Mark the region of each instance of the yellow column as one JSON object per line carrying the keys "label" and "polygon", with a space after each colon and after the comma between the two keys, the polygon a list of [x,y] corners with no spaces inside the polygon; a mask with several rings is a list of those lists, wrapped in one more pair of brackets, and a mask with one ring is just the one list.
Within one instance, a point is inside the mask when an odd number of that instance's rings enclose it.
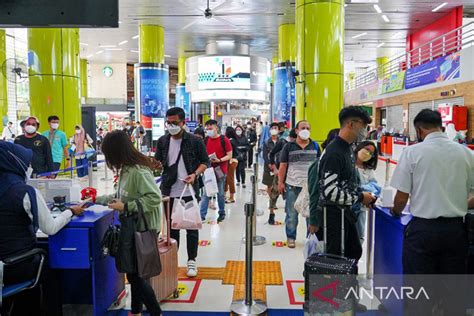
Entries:
{"label": "yellow column", "polygon": [[280,63],[288,61],[295,62],[296,58],[297,49],[296,44],[296,39],[295,24],[283,24],[279,26],[278,34],[279,40],[278,59]]}
{"label": "yellow column", "polygon": [[[8,121],[8,110],[7,87],[7,79],[3,74],[0,77],[0,128],[3,132],[3,128],[7,125]],[[0,58],[1,62],[6,60],[6,34],[5,30],[0,30]]]}
{"label": "yellow column", "polygon": [[306,119],[311,123],[311,137],[318,141],[323,141],[326,137],[329,130],[339,127],[338,114],[343,106],[344,80],[344,2],[340,0],[296,0],[296,9],[297,57],[297,69],[301,74],[299,78],[303,83],[297,85],[297,120]]}
{"label": "yellow column", "polygon": [[157,63],[164,64],[165,62],[164,28],[158,25],[147,25],[143,24],[139,26],[139,30],[140,44],[139,48],[140,54],[140,63]]}
{"label": "yellow column", "polygon": [[377,69],[377,74],[379,79],[383,79],[388,70],[389,69],[386,69],[384,65],[388,63],[389,62],[389,58],[387,57],[379,57],[376,59]]}
{"label": "yellow column", "polygon": [[80,69],[81,89],[81,97],[83,98],[87,98],[88,96],[88,61],[85,59],[81,59],[80,62]]}
{"label": "yellow column", "polygon": [[80,78],[79,35],[78,29],[40,28],[28,29],[28,51],[33,55],[29,70],[30,109],[32,114],[40,120],[41,126],[39,130],[43,131],[47,129],[47,118],[51,115],[58,115],[61,120],[61,128],[69,136],[73,135],[75,124],[81,124],[81,112],[80,91],[81,87]]}
{"label": "yellow column", "polygon": [[184,56],[178,58],[178,84],[185,84],[186,82],[186,57],[182,57]]}

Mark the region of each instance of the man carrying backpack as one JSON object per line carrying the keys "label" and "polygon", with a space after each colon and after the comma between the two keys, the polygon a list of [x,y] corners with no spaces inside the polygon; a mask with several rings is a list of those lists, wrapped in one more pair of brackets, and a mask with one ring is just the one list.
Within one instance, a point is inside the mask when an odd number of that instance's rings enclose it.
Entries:
{"label": "man carrying backpack", "polygon": [[[206,135],[205,142],[207,151],[213,168],[214,168],[217,180],[218,188],[217,198],[219,209],[219,215],[217,221],[222,222],[225,218],[226,214],[225,209],[225,186],[228,169],[228,164],[232,157],[232,146],[229,139],[225,135],[220,135],[217,121],[213,120],[209,120],[205,123]],[[204,220],[206,219],[209,203],[209,197],[205,194],[203,194],[201,205],[201,219]]]}
{"label": "man carrying backpack", "polygon": [[320,149],[318,144],[314,141],[310,139],[310,125],[308,121],[303,120],[298,122],[295,129],[297,136],[295,141],[286,143],[280,154],[279,183],[278,187],[280,194],[286,194],[285,208],[286,216],[286,229],[288,248],[295,248],[295,244],[298,222],[298,213],[295,208],[294,205],[303,188],[308,181],[308,170],[310,166],[320,156]]}

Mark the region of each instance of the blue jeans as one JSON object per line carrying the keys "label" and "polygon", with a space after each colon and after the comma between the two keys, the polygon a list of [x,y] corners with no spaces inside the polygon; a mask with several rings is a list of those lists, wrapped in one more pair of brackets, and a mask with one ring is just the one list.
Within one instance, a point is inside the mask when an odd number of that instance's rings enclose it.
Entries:
{"label": "blue jeans", "polygon": [[365,238],[365,230],[366,224],[367,212],[365,209],[361,208],[359,210],[355,211],[355,214],[357,218],[356,227],[358,235],[361,240],[361,245]]}
{"label": "blue jeans", "polygon": [[[299,213],[295,210],[294,205],[302,189],[301,187],[297,187],[286,185],[286,191],[285,196],[286,194],[285,209],[286,217],[285,221],[286,227],[286,234],[288,239],[296,240],[297,230],[299,218]],[[306,219],[307,223],[308,226],[308,219]]]}
{"label": "blue jeans", "polygon": [[84,177],[88,175],[88,159],[86,158],[80,159],[76,158],[76,167],[84,166],[80,169],[77,169],[77,174],[79,178]]}
{"label": "blue jeans", "polygon": [[[217,184],[218,188],[217,198],[219,209],[219,215],[226,215],[225,210],[225,189],[224,191],[226,181],[226,177],[225,177],[220,180],[217,180]],[[200,207],[201,219],[205,219],[207,215],[209,203],[210,198],[207,196],[205,192],[204,193],[201,202]]]}

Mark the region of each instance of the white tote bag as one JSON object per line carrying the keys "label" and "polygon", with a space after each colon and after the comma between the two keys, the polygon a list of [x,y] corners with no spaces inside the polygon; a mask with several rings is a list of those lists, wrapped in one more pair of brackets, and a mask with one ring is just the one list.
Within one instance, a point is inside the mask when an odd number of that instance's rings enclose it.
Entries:
{"label": "white tote bag", "polygon": [[[184,189],[179,199],[175,199],[173,204],[172,217],[171,215],[172,223],[172,229],[177,230],[181,229],[192,230],[199,230],[202,228],[202,224],[199,204],[196,198],[196,195],[192,185],[187,184]],[[192,200],[186,203],[182,198],[188,187],[192,195]]]}
{"label": "white tote bag", "polygon": [[217,181],[215,173],[214,168],[210,167],[211,168],[207,168],[204,172],[203,179],[204,183],[205,193],[208,197],[212,197],[218,193],[218,188]]}
{"label": "white tote bag", "polygon": [[303,217],[308,218],[310,214],[310,208],[309,203],[310,205],[308,187],[307,183],[304,183],[302,189],[295,202],[294,207],[297,212],[303,216]]}

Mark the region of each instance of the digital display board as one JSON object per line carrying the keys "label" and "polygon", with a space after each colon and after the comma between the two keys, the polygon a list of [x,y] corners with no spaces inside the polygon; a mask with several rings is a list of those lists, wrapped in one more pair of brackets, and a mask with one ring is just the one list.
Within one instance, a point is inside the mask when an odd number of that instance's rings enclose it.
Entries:
{"label": "digital display board", "polygon": [[198,89],[201,90],[229,89],[250,89],[250,57],[236,56],[206,56],[198,58]]}

